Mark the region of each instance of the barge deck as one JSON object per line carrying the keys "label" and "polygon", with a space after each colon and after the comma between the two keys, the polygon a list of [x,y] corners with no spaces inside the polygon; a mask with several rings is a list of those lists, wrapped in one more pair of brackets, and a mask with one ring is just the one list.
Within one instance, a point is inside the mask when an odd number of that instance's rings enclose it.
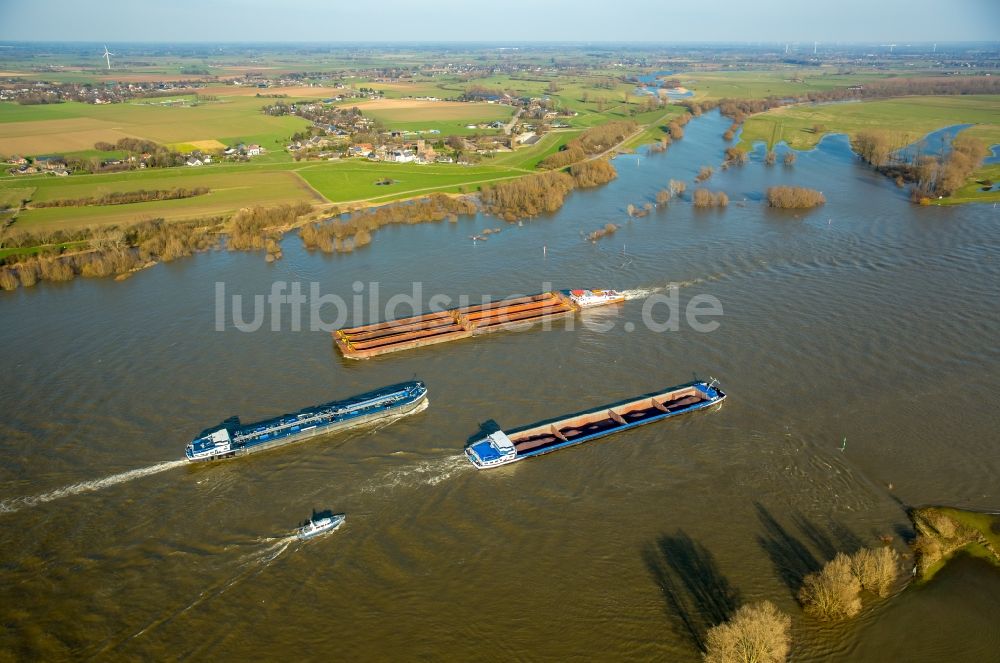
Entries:
{"label": "barge deck", "polygon": [[556,291],[498,301],[485,304],[468,306],[372,324],[340,329],[333,332],[335,344],[345,358],[364,359],[383,354],[415,348],[527,325],[574,314],[581,308],[568,293]]}
{"label": "barge deck", "polygon": [[696,381],[613,405],[602,406],[574,415],[533,425],[506,433],[498,430],[464,449],[467,457],[479,470],[496,467],[583,443],[608,435],[685,413],[712,407],[724,401],[727,395],[713,382]]}

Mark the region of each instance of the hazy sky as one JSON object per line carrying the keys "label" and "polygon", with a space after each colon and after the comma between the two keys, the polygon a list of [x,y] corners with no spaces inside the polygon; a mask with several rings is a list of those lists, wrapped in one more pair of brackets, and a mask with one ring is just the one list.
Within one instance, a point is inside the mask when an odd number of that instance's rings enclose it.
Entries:
{"label": "hazy sky", "polygon": [[0,40],[37,40],[109,42],[160,41],[612,41],[842,41],[890,42],[921,41],[1000,41],[1000,0],[683,0],[243,0],[0,0]]}

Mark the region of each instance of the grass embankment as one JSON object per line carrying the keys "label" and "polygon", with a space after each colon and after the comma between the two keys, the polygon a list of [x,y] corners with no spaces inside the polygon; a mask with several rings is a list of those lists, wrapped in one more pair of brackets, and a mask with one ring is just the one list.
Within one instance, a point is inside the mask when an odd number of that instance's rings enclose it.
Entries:
{"label": "grass embankment", "polygon": [[912,510],[910,516],[918,536],[913,545],[916,557],[918,579],[923,582],[928,581],[956,554],[963,553],[984,559],[1000,567],[1000,515],[945,507],[930,506]]}

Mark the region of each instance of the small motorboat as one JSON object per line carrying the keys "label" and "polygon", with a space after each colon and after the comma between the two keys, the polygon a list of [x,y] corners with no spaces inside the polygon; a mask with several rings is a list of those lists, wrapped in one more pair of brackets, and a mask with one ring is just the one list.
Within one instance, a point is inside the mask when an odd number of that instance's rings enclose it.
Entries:
{"label": "small motorboat", "polygon": [[301,540],[309,539],[320,535],[324,533],[334,531],[340,527],[346,520],[346,515],[342,514],[337,514],[330,516],[317,519],[311,517],[308,523],[301,527],[296,532],[296,536]]}

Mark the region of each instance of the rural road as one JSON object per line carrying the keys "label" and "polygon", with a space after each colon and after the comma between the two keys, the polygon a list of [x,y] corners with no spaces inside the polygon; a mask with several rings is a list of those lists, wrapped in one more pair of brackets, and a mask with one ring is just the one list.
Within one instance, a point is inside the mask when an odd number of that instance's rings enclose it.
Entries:
{"label": "rural road", "polygon": [[505,125],[503,130],[506,135],[510,135],[514,125],[519,117],[523,111],[522,107],[518,109],[510,121]]}

